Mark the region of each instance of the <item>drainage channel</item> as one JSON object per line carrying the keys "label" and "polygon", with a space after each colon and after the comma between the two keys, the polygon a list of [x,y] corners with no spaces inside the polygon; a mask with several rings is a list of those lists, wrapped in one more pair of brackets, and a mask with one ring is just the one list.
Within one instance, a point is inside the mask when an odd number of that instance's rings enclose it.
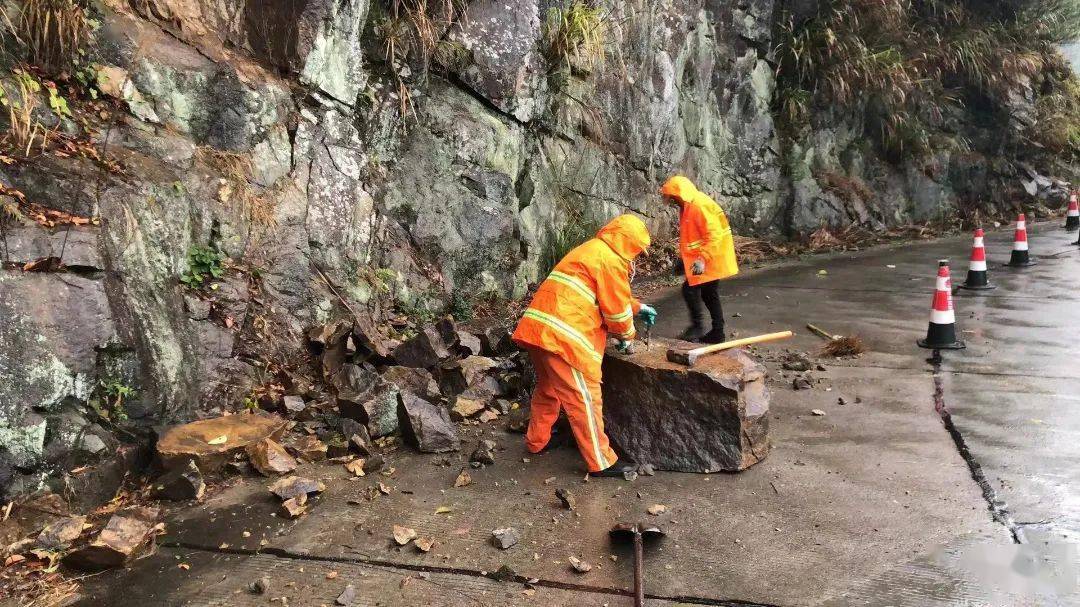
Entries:
{"label": "drainage channel", "polygon": [[933,369],[932,374],[934,385],[934,406],[960,455],[966,463],[973,479],[980,488],[993,519],[1007,528],[1015,544],[1025,543],[1022,527],[1013,521],[1004,502],[998,499],[997,495],[979,463],[971,452],[961,432],[954,422],[945,402],[941,365],[942,361],[939,352],[935,350],[933,358],[928,359]]}
{"label": "drainage channel", "polygon": [[[415,565],[379,559],[300,554],[277,548],[265,548],[258,550],[214,547],[188,542],[162,542],[160,546],[212,553],[245,556],[268,555],[283,559],[305,562],[322,562],[345,563],[407,571],[456,575],[490,579],[505,582],[511,581],[534,586],[563,590],[605,595],[632,597],[633,593],[627,590],[532,578],[516,575],[512,577],[463,568]],[[691,596],[674,596],[646,593],[645,598],[676,603],[724,607],[781,607],[780,605],[730,599],[715,599]]]}

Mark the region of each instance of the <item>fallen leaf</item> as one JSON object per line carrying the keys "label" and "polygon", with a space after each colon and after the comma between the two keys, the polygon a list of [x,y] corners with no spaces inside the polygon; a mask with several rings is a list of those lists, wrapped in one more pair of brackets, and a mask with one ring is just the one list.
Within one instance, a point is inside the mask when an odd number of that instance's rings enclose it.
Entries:
{"label": "fallen leaf", "polygon": [[331,571],[326,574],[325,579],[331,580],[337,578],[340,572],[336,571]]}
{"label": "fallen leaf", "polygon": [[647,509],[647,512],[651,515],[657,516],[666,512],[666,505],[660,504],[654,504]]}
{"label": "fallen leaf", "polygon": [[443,514],[450,513],[453,511],[451,507],[447,506],[440,506],[435,510],[435,514]]}
{"label": "fallen leaf", "polygon": [[344,464],[345,469],[357,477],[361,477],[365,476],[364,467],[365,460],[361,458],[358,458]]}
{"label": "fallen leaf", "polygon": [[208,441],[207,440],[207,444],[212,445],[218,445],[225,444],[228,439],[227,435],[222,435],[215,438]]}
{"label": "fallen leaf", "polygon": [[457,477],[454,484],[455,488],[459,487],[463,487],[468,485],[472,483],[471,477],[466,470],[462,470]]}
{"label": "fallen leaf", "polygon": [[810,412],[815,416],[822,416],[826,415],[826,412],[820,409],[814,409]]}
{"label": "fallen leaf", "polygon": [[16,554],[8,557],[5,561],[4,566],[6,567],[11,566],[27,559],[24,555]]}
{"label": "fallen leaf", "polygon": [[385,495],[389,495],[391,493],[391,489],[388,486],[381,482],[379,482],[377,486],[379,491],[380,492]]}
{"label": "fallen leaf", "polygon": [[190,570],[190,565],[186,563],[182,563],[178,565],[178,569],[179,568],[183,570]]}
{"label": "fallen leaf", "polygon": [[393,525],[393,538],[398,545],[403,546],[407,544],[411,541],[417,538],[417,532],[413,529],[397,525]]}

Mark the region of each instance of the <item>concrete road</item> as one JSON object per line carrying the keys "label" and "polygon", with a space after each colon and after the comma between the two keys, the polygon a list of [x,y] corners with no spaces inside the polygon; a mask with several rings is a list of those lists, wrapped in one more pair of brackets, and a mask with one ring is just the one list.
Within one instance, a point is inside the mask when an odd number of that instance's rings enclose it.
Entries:
{"label": "concrete road", "polygon": [[[792,390],[791,375],[770,362],[774,450],[766,461],[739,475],[660,474],[633,482],[585,480],[577,454],[570,447],[531,457],[500,422],[472,428],[465,451],[450,458],[416,455],[403,448],[388,456],[393,473],[351,480],[338,466],[312,465],[305,471],[326,480],[328,489],[299,521],[281,521],[262,480],[245,478],[216,493],[203,504],[175,510],[160,551],[126,571],[99,575],[88,584],[84,605],[331,605],[348,583],[357,590],[356,605],[629,605],[630,555],[609,545],[607,530],[617,520],[648,519],[663,526],[670,536],[647,557],[650,605],[1080,605],[1080,570],[1076,539],[1080,531],[1080,364],[1076,363],[1080,304],[1080,247],[1055,224],[1031,227],[1031,247],[1040,264],[1025,270],[1005,270],[1010,235],[1003,231],[987,238],[995,291],[956,294],[957,317],[968,347],[931,366],[913,342],[925,333],[938,258],[954,259],[954,283],[962,282],[971,241],[957,238],[800,261],[742,274],[722,287],[729,328],[742,336],[791,328],[798,337],[756,351],[766,362],[787,347],[814,352],[823,342],[802,329],[808,321],[835,333],[859,333],[871,351],[856,360],[827,361],[814,390]],[[497,465],[472,472],[472,485],[452,487],[474,440],[493,438],[501,445]],[[686,321],[676,288],[658,291],[659,335],[675,335]],[[430,553],[392,546],[392,525],[406,525],[437,541]],[[490,530],[510,525],[523,535],[519,545],[503,552],[489,545]],[[563,510],[553,494],[561,486],[577,494],[577,510]],[[584,557],[595,569],[582,575],[569,568],[568,556]],[[269,594],[253,595],[247,585],[263,576],[272,580]],[[369,487],[383,482],[391,493],[370,499]],[[659,502],[668,512],[653,518],[644,511]]]}

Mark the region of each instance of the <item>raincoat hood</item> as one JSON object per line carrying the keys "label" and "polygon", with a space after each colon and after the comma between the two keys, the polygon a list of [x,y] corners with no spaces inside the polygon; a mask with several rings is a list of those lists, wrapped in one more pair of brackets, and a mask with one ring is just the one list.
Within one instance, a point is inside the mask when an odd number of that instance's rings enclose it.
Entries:
{"label": "raincoat hood", "polygon": [[633,260],[651,244],[651,238],[643,221],[634,215],[626,214],[617,217],[607,224],[597,234],[597,238],[604,242],[621,257],[629,261]]}
{"label": "raincoat hood", "polygon": [[694,184],[687,178],[681,175],[674,175],[665,182],[660,190],[661,195],[673,197],[683,202],[689,202],[699,193]]}

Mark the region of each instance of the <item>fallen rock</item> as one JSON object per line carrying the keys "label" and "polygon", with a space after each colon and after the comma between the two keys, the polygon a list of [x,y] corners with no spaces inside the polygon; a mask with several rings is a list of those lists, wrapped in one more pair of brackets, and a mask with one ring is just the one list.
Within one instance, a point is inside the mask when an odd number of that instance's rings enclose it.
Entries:
{"label": "fallen rock", "polygon": [[387,359],[391,354],[394,343],[383,333],[380,327],[371,322],[369,318],[357,316],[354,320],[353,331],[353,339],[358,349],[358,354],[362,356],[369,355],[382,359]]}
{"label": "fallen rock", "polygon": [[350,606],[354,603],[356,596],[356,589],[352,584],[346,586],[342,593],[335,599],[335,604],[344,607]]}
{"label": "fallen rock", "polygon": [[517,577],[517,573],[509,564],[502,564],[491,576],[491,578],[497,581],[504,582],[514,581]]}
{"label": "fallen rock", "polygon": [[655,471],[653,464],[642,464],[638,466],[638,473],[643,476],[655,476]]}
{"label": "fallen rock", "polygon": [[490,358],[482,356],[470,356],[464,359],[445,364],[440,369],[439,384],[443,394],[450,396],[460,394],[467,391],[476,398],[487,398],[490,402],[494,397],[502,394],[502,389],[498,377],[500,366],[498,362]]}
{"label": "fallen rock", "polygon": [[399,394],[399,412],[400,424],[405,441],[422,452],[435,453],[454,451],[460,449],[460,441],[449,414],[444,408],[434,405],[415,395],[406,392]]}
{"label": "fallen rock", "polygon": [[363,468],[364,474],[371,474],[381,469],[384,465],[384,461],[382,457],[377,455],[373,455],[365,459]]}
{"label": "fallen rock", "polygon": [[472,479],[467,470],[462,469],[454,482],[454,488],[467,486],[472,483]]}
{"label": "fallen rock", "polygon": [[268,489],[282,500],[286,500],[294,498],[300,495],[317,494],[325,490],[325,486],[322,482],[298,476],[292,476],[280,479],[269,486]]}
{"label": "fallen rock", "polygon": [[667,509],[666,505],[660,504],[655,504],[648,507],[647,510],[648,514],[655,516],[665,513]]}
{"label": "fallen rock", "polygon": [[693,368],[666,361],[666,349],[676,346],[686,347],[687,343],[653,337],[652,348],[627,356],[610,351],[603,361],[603,388],[605,429],[613,441],[634,461],[648,462],[659,470],[706,473],[743,470],[764,459],[771,448],[768,433],[769,394],[765,386],[765,370],[740,350],[721,352],[700,359]]}
{"label": "fallen rock", "polygon": [[397,525],[393,525],[393,538],[396,544],[402,547],[418,537],[418,533],[414,529]]}
{"label": "fallen rock", "polygon": [[435,543],[434,538],[416,538],[413,543],[419,551],[426,553],[430,551],[433,547]]}
{"label": "fallen rock", "polygon": [[803,372],[808,371],[813,367],[813,363],[805,353],[799,352],[790,352],[786,355],[782,365],[783,370],[787,370]]}
{"label": "fallen rock", "polygon": [[185,500],[200,499],[204,496],[206,486],[200,470],[193,461],[188,461],[186,465],[166,472],[155,481],[153,486],[152,495],[155,499],[178,501]]}
{"label": "fallen rock", "polygon": [[496,547],[502,550],[508,549],[517,544],[520,538],[518,531],[514,528],[509,527],[492,530],[492,544]]}
{"label": "fallen rock", "polygon": [[159,437],[156,448],[159,457],[164,468],[169,469],[185,466],[187,461],[193,461],[204,474],[218,470],[235,455],[245,450],[248,445],[268,438],[277,440],[284,431],[288,422],[277,415],[260,413],[225,416],[198,421],[170,428]]}
{"label": "fallen rock", "polygon": [[417,335],[397,346],[391,353],[391,357],[398,365],[417,368],[434,368],[441,362],[451,357],[451,352],[443,336],[437,328],[432,326],[428,326],[421,329]]}
{"label": "fallen rock", "polygon": [[308,506],[307,504],[308,500],[307,494],[301,492],[301,494],[283,501],[281,506],[287,516],[294,519],[299,517],[306,513]]}
{"label": "fallen rock", "polygon": [[811,409],[811,414],[815,416],[825,416],[826,414],[827,413],[823,410],[819,409]]}
{"label": "fallen rock", "polygon": [[528,427],[530,416],[530,410],[527,408],[519,408],[511,411],[507,416],[506,428],[509,432],[516,433],[525,433]]}
{"label": "fallen rock", "polygon": [[481,344],[481,353],[490,357],[497,357],[506,355],[510,353],[515,349],[511,337],[511,332],[507,326],[497,325],[483,328],[479,333],[479,337]]}
{"label": "fallen rock", "polygon": [[329,380],[337,374],[342,367],[347,356],[348,338],[353,329],[353,324],[351,320],[339,319],[324,325],[308,330],[308,339],[313,353],[319,362],[324,380]]}
{"label": "fallen rock", "polygon": [[481,340],[478,336],[466,331],[459,330],[457,333],[458,351],[462,356],[480,355],[482,351],[482,344]]}
{"label": "fallen rock", "polygon": [[255,469],[265,476],[271,476],[289,473],[296,469],[298,463],[278,442],[268,438],[257,442],[249,444],[246,449],[249,460]]}
{"label": "fallen rock", "polygon": [[372,443],[371,438],[366,426],[355,420],[344,417],[341,421],[341,428],[343,434],[351,448],[362,456],[370,455],[372,451]]}
{"label": "fallen rock", "polygon": [[249,590],[252,594],[263,595],[267,594],[269,592],[271,585],[270,577],[263,577],[253,582],[249,586]]}
{"label": "fallen rock", "polygon": [[794,379],[792,384],[794,390],[799,390],[810,389],[813,387],[812,378],[808,376],[799,376]]}
{"label": "fallen rock", "polygon": [[304,435],[295,441],[290,446],[290,450],[298,457],[309,462],[315,462],[327,459],[328,448],[327,444],[321,441],[315,435]]}
{"label": "fallen rock", "polygon": [[391,366],[382,370],[381,374],[384,379],[397,387],[399,391],[410,392],[429,401],[435,401],[443,397],[439,386],[431,372],[425,369],[400,366]]}
{"label": "fallen rock", "polygon": [[158,518],[159,509],[148,507],[136,507],[113,514],[105,527],[92,543],[69,554],[64,559],[64,563],[74,568],[84,570],[100,570],[124,566],[140,548],[148,543]]}
{"label": "fallen rock", "polygon": [[490,408],[486,408],[477,418],[479,422],[483,423],[487,423],[492,421],[498,418],[500,414],[497,410]]}
{"label": "fallen rock", "polygon": [[86,520],[86,516],[72,516],[52,523],[45,527],[37,536],[35,546],[41,549],[52,550],[61,550],[67,547],[82,534]]}
{"label": "fallen rock", "polygon": [[583,574],[591,571],[593,567],[587,562],[574,556],[570,556],[568,559],[575,572]]}
{"label": "fallen rock", "polygon": [[451,418],[456,421],[461,421],[479,413],[487,407],[488,398],[484,397],[477,397],[469,393],[465,393],[456,397],[454,404],[451,410]]}
{"label": "fallen rock", "polygon": [[494,455],[494,451],[497,446],[495,442],[490,440],[482,440],[470,456],[470,462],[475,462],[484,465],[493,465],[495,462]]}
{"label": "fallen rock", "polygon": [[282,406],[285,412],[289,414],[297,414],[303,412],[306,408],[306,404],[303,398],[299,396],[285,396],[282,400]]}
{"label": "fallen rock", "polygon": [[560,488],[555,491],[556,498],[557,497],[565,509],[573,510],[576,504],[576,498],[572,492],[568,489]]}
{"label": "fallen rock", "polygon": [[392,434],[398,429],[397,404],[398,387],[383,379],[377,372],[356,365],[346,364],[334,378],[334,386],[337,392],[337,404],[340,416],[355,420],[365,425],[371,437],[376,438]]}

